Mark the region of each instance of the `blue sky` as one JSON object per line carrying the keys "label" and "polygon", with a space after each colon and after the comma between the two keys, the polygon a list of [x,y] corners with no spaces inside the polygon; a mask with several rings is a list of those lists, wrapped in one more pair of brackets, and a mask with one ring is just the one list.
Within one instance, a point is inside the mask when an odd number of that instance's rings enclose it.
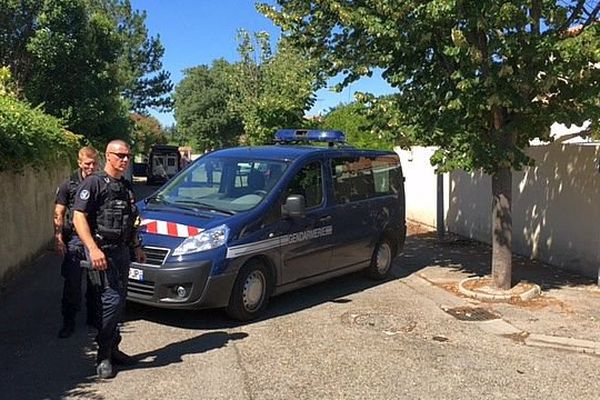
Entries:
{"label": "blue sky", "polygon": [[[204,64],[209,66],[214,59],[223,58],[231,62],[238,61],[236,36],[238,29],[242,28],[250,32],[268,31],[275,40],[280,37],[280,31],[271,21],[256,11],[253,0],[131,0],[132,8],[147,11],[146,24],[151,36],[159,35],[165,49],[163,60],[163,68],[170,72],[172,80],[176,85],[182,78],[184,69]],[[369,91],[375,94],[389,94],[392,90],[380,77],[361,80],[353,84],[341,93],[334,93],[326,88],[317,92],[317,103],[307,114],[313,115],[324,112],[342,102],[347,103],[353,99],[352,94],[356,91]],[[163,125],[170,125],[175,122],[172,114],[154,114]]]}

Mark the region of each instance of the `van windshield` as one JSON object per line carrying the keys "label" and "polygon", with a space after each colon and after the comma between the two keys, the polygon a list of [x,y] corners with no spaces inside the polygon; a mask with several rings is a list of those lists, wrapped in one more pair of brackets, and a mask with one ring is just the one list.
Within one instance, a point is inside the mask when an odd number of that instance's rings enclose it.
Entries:
{"label": "van windshield", "polygon": [[200,208],[228,214],[248,210],[258,205],[270,192],[279,180],[288,165],[284,162],[268,160],[250,159],[245,160],[221,157],[214,155],[208,155],[194,163],[175,179],[154,196],[154,201],[176,206]]}

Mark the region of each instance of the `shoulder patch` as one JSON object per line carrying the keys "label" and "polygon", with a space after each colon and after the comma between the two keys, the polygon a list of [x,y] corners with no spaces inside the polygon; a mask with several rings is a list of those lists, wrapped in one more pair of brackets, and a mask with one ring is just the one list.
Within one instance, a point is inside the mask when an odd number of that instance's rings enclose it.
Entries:
{"label": "shoulder patch", "polygon": [[81,200],[85,200],[89,199],[90,195],[90,192],[86,189],[85,189],[80,192],[80,196],[79,196]]}

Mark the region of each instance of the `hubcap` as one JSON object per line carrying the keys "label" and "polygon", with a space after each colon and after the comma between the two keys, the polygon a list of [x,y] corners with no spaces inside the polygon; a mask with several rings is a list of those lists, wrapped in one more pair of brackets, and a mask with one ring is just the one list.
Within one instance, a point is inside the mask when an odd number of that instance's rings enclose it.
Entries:
{"label": "hubcap", "polygon": [[378,272],[382,274],[385,274],[389,268],[391,264],[391,249],[389,245],[384,241],[379,247],[377,253],[376,264]]}
{"label": "hubcap", "polygon": [[252,311],[260,307],[264,298],[264,294],[266,286],[266,280],[264,274],[260,271],[256,270],[249,274],[245,282],[242,295],[244,306],[247,310]]}

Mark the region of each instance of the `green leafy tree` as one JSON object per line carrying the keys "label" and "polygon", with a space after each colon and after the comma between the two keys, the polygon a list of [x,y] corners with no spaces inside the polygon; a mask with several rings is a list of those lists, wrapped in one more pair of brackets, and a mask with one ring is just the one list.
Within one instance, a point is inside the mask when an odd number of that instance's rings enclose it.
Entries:
{"label": "green leafy tree", "polygon": [[133,133],[131,138],[133,143],[133,152],[139,154],[148,155],[153,144],[166,144],[168,140],[165,131],[158,120],[151,116],[142,115],[137,113],[132,113],[130,117],[133,123]]}
{"label": "green leafy tree", "polygon": [[31,57],[27,49],[27,45],[30,38],[34,33],[36,28],[34,16],[39,14],[42,2],[38,0],[0,0],[0,65],[8,66],[11,71],[12,75],[18,90],[18,83],[27,81],[31,68]]}
{"label": "green leafy tree", "polygon": [[391,142],[378,137],[372,133],[372,123],[367,114],[367,108],[363,103],[354,102],[349,104],[341,104],[328,111],[324,117],[321,126],[323,129],[340,130],[346,134],[346,138],[349,143],[359,148],[384,149],[390,150],[391,146]]}
{"label": "green leafy tree", "polygon": [[14,82],[8,67],[0,67],[0,172],[4,171],[19,172],[28,166],[38,169],[42,169],[66,160],[74,161],[76,152],[82,137],[65,130],[61,120],[44,113],[38,108],[31,107],[28,103],[18,100],[14,88]]}
{"label": "green leafy tree", "polygon": [[377,0],[366,1],[350,0],[311,1],[299,0],[277,0],[278,6],[260,5],[259,9],[277,23],[297,47],[309,52],[313,60],[318,60],[325,75],[345,74],[344,85],[371,72],[373,68],[382,68],[384,78],[400,91],[392,105],[416,139],[424,144],[440,146],[431,161],[442,171],[462,168],[466,170],[483,170],[492,176],[492,276],[497,287],[507,289],[511,286],[512,228],[511,203],[512,170],[531,163],[524,151],[532,138],[548,139],[551,123],[580,124],[589,119],[597,123],[600,116],[599,92],[600,26],[597,22],[600,5],[598,1],[510,0],[506,1],[484,0],[476,2],[463,0],[399,1]]}
{"label": "green leafy tree", "polygon": [[253,38],[249,33],[242,30],[239,34],[239,44],[238,49],[241,59],[235,66],[232,81],[234,96],[230,98],[229,107],[242,117],[246,141],[251,144],[263,144],[272,140],[273,133],[277,128],[302,127],[305,122],[303,118],[305,111],[309,110],[314,103],[315,97],[314,93],[319,83],[315,70],[316,63],[303,56],[301,52],[295,49],[284,40],[279,42],[278,51],[273,55],[267,32],[256,33]]}
{"label": "green leafy tree", "polygon": [[243,126],[240,117],[228,106],[229,100],[233,94],[230,78],[234,67],[225,60],[221,59],[214,61],[210,67],[203,65],[184,70],[184,77],[175,89],[175,117],[177,124],[178,138],[182,144],[192,144],[199,149],[219,148],[235,145],[243,132]]}
{"label": "green leafy tree", "polygon": [[12,80],[10,69],[7,67],[0,67],[0,96],[11,96],[15,97],[15,91],[14,84]]}
{"label": "green leafy tree", "polygon": [[[162,58],[164,54],[164,49],[159,36],[150,37],[145,23],[146,17],[146,11],[140,12],[132,9],[130,2],[127,0],[114,5],[113,19],[117,22],[118,30],[123,47],[119,63],[121,72],[125,71],[125,89],[123,94],[131,103],[132,109],[139,113],[146,113],[149,108],[159,111],[171,111],[173,104],[170,94],[174,86],[170,79],[170,73],[162,69]],[[114,0],[104,0],[104,8],[109,10]]]}
{"label": "green leafy tree", "polygon": [[79,0],[56,0],[43,2],[38,15],[31,16],[35,22],[35,29],[28,39],[26,49],[30,58],[30,70],[27,81],[19,83],[27,99],[34,104],[40,104],[47,113],[63,118],[70,130],[85,134],[94,144],[99,144],[111,137],[126,138],[129,131],[126,105],[119,94],[123,79],[118,66],[119,55],[122,50],[122,45],[117,34],[116,26],[109,16],[104,13],[90,11],[86,2]]}
{"label": "green leafy tree", "polygon": [[163,50],[158,39],[149,38],[144,23],[145,15],[132,11],[129,0],[44,0],[40,1],[20,0],[0,0],[0,62],[10,67],[16,82],[17,92],[35,106],[40,105],[47,112],[62,119],[70,130],[83,134],[98,146],[115,137],[127,138],[131,131],[129,111],[169,105],[165,97],[171,89],[168,75],[159,71]]}

